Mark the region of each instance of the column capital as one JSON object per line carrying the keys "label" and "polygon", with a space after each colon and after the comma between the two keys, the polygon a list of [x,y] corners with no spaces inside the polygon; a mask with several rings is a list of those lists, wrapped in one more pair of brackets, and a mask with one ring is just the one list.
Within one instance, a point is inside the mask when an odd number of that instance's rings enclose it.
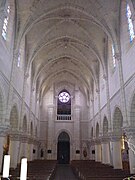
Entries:
{"label": "column capital", "polygon": [[11,134],[10,135],[10,140],[13,141],[20,141],[20,134],[18,133],[13,133]]}
{"label": "column capital", "polygon": [[7,126],[1,126],[0,129],[0,136],[4,136],[3,137],[7,135],[9,131],[9,127]]}
{"label": "column capital", "polygon": [[131,137],[135,137],[135,128],[133,127],[129,127],[131,126],[124,128],[123,129],[123,130],[128,138]]}
{"label": "column capital", "polygon": [[121,140],[121,136],[119,135],[112,135],[110,139],[111,139],[112,142],[120,141]]}
{"label": "column capital", "polygon": [[102,136],[101,139],[101,143],[104,143],[102,142],[106,143],[110,141],[110,137],[108,136]]}
{"label": "column capital", "polygon": [[95,140],[95,145],[97,145],[101,144],[101,138],[95,138],[94,142]]}

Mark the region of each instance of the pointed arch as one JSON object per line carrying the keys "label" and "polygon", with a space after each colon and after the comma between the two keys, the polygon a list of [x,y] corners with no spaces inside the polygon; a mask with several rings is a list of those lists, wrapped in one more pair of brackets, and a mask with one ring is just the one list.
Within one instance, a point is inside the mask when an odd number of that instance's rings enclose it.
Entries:
{"label": "pointed arch", "polygon": [[30,128],[30,134],[33,135],[33,123],[31,121]]}
{"label": "pointed arch", "polygon": [[18,110],[16,105],[14,105],[11,110],[10,115],[10,124],[11,128],[16,129],[18,128]]}
{"label": "pointed arch", "polygon": [[97,121],[96,128],[96,136],[98,139],[99,135],[99,123]]}
{"label": "pointed arch", "polygon": [[123,116],[121,111],[119,107],[116,107],[114,112],[113,121],[113,133],[114,131],[116,135],[121,135],[122,131],[123,121]]}
{"label": "pointed arch", "polygon": [[108,121],[106,115],[103,120],[103,136],[107,136],[108,134]]}
{"label": "pointed arch", "polygon": [[27,119],[26,115],[24,115],[23,122],[23,131],[26,132],[27,132]]}
{"label": "pointed arch", "polygon": [[94,135],[93,132],[93,126],[91,129],[91,137],[92,139]]}

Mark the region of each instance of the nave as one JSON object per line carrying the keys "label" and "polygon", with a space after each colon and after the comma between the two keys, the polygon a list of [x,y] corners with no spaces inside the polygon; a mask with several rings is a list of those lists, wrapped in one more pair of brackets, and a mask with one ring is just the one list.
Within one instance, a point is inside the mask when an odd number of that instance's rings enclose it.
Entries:
{"label": "nave", "polygon": [[57,164],[56,171],[55,175],[54,180],[78,180],[77,176],[76,178],[72,170],[70,165],[66,164],[59,164],[58,166]]}
{"label": "nave", "polygon": [[[28,162],[28,167],[27,178],[30,180],[79,180],[128,180],[130,179],[128,178],[134,175],[130,174],[129,170],[114,169],[112,166],[103,164],[100,162],[96,162],[93,160],[74,160],[69,163],[71,164],[59,164],[57,161],[53,160],[33,160],[35,161]],[[11,180],[14,180],[19,179],[20,165],[18,165],[18,167],[14,170],[10,169]]]}

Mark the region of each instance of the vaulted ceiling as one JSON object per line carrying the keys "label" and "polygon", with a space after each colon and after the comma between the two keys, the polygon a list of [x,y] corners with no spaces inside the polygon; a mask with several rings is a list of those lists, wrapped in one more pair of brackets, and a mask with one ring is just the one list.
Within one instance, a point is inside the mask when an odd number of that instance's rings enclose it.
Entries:
{"label": "vaulted ceiling", "polygon": [[25,39],[26,43],[26,57],[27,67],[26,71],[31,71],[33,84],[40,93],[45,91],[54,83],[58,84],[62,82],[66,83],[77,84],[80,88],[91,91],[93,82],[97,83],[99,75],[99,67],[102,67],[103,71],[105,71],[105,41],[108,37],[114,42],[118,37],[118,31],[120,7],[120,0],[19,0],[17,3],[18,31],[18,45]]}

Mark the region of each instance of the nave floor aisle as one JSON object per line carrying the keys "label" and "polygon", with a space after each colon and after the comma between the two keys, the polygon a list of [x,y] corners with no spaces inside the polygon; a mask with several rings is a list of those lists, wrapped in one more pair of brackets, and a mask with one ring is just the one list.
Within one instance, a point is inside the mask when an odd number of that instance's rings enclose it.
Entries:
{"label": "nave floor aisle", "polygon": [[67,165],[63,164],[58,164],[56,168],[56,174],[54,178],[54,180],[78,180],[78,177],[77,179],[73,173],[72,169],[71,169],[70,165],[65,164]]}

